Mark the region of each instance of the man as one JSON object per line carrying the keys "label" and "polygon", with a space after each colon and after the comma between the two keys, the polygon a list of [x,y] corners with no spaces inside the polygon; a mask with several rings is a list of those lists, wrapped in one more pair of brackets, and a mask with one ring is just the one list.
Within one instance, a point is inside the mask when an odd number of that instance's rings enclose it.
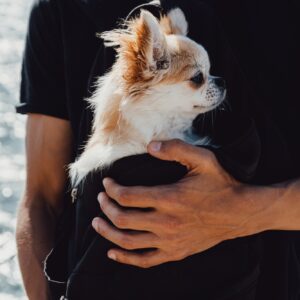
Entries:
{"label": "man", "polygon": [[[263,235],[264,251],[256,299],[273,300],[296,300],[299,295],[299,256],[297,249],[298,234],[292,231],[300,230],[300,164],[298,132],[299,124],[299,109],[297,88],[298,55],[297,42],[299,24],[297,13],[299,8],[296,2],[264,1],[206,1],[207,5],[213,9],[216,18],[208,14],[196,18],[201,11],[197,9],[198,1],[161,1],[164,6],[182,6],[191,24],[190,34],[198,37],[198,41],[204,44],[212,58],[216,74],[224,73],[226,81],[235,89],[241,89],[230,98],[234,111],[248,111],[255,120],[262,144],[262,154],[255,182],[261,186],[241,184],[225,171],[211,152],[174,141],[164,143],[156,142],[149,146],[149,153],[157,158],[179,162],[189,168],[189,175],[177,184],[163,187],[145,188],[141,187],[125,188],[110,179],[103,181],[107,192],[98,196],[102,210],[116,227],[97,217],[93,222],[94,229],[101,235],[125,250],[111,249],[108,254],[110,258],[120,263],[146,268],[185,258],[206,250],[224,241],[272,230],[281,230]],[[26,191],[20,205],[17,234],[20,264],[27,293],[30,299],[48,299],[48,287],[42,271],[42,263],[54,244],[56,226],[65,204],[65,193],[67,185],[65,166],[74,159],[77,151],[86,139],[90,129],[90,116],[85,114],[86,108],[83,99],[90,94],[87,88],[93,82],[95,75],[102,75],[112,62],[111,54],[103,49],[101,42],[95,38],[95,32],[107,30],[115,26],[117,18],[126,16],[132,9],[144,1],[62,0],[42,0],[36,2],[31,15],[24,61],[20,113],[28,113],[26,146],[27,150],[27,174]],[[110,198],[125,207],[153,207],[156,213],[142,219],[139,213],[129,214],[113,203]],[[141,232],[147,224],[149,233],[157,233],[155,243],[144,234],[129,236],[118,229],[126,227]],[[127,251],[142,248],[146,242],[148,248],[158,248],[148,256]],[[165,209],[159,208],[158,203],[163,204]],[[235,74],[231,69],[239,69]],[[222,57],[231,57],[228,61]]]}

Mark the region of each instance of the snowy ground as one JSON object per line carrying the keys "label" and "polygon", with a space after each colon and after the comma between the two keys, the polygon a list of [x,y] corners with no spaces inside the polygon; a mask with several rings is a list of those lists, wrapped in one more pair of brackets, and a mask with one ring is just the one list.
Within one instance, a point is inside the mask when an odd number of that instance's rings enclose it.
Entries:
{"label": "snowy ground", "polygon": [[14,109],[14,105],[18,102],[21,61],[27,24],[28,13],[32,2],[31,0],[0,0],[0,300],[25,299],[20,276],[16,260],[16,250],[14,236],[17,204],[23,188],[24,175],[24,145],[23,147],[25,117],[16,115]]}

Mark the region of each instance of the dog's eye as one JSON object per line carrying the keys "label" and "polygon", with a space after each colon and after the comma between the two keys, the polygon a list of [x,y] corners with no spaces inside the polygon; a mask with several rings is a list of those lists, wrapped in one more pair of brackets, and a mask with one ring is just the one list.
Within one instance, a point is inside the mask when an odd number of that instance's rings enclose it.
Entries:
{"label": "dog's eye", "polygon": [[204,77],[202,72],[199,73],[195,76],[190,79],[190,81],[191,81],[196,84],[198,85],[202,85],[204,82]]}

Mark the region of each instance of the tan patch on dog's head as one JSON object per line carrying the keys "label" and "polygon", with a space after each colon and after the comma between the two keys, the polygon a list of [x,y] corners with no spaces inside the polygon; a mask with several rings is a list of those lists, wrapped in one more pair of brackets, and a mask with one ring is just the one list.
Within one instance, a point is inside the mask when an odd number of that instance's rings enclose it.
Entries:
{"label": "tan patch on dog's head", "polygon": [[195,70],[199,67],[196,60],[197,52],[194,47],[190,45],[185,41],[178,41],[177,39],[176,43],[178,44],[176,50],[173,50],[171,57],[170,70],[166,75],[162,82],[164,83],[166,82],[171,84],[184,81],[189,79],[194,74]]}

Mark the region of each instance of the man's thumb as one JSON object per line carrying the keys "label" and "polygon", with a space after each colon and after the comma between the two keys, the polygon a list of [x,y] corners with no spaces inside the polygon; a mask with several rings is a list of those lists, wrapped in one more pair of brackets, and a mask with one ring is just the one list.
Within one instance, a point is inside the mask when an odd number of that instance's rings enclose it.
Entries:
{"label": "man's thumb", "polygon": [[157,141],[149,143],[148,150],[149,154],[153,156],[162,160],[171,161],[175,161],[180,163],[185,166],[190,170],[194,169],[200,166],[201,162],[205,161],[205,157],[202,158],[207,150],[196,147],[186,143],[180,140],[170,140],[172,141],[161,142]]}

